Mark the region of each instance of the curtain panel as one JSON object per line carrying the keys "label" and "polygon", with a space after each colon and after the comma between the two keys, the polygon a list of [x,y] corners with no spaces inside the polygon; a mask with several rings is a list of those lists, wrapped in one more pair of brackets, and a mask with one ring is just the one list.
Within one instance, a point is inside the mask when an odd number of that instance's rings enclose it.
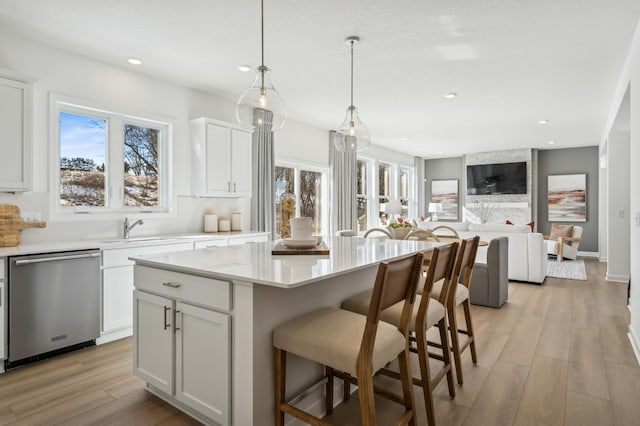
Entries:
{"label": "curtain panel", "polygon": [[330,230],[332,236],[339,230],[352,230],[357,232],[357,207],[356,168],[357,156],[355,152],[340,152],[335,147],[335,139],[339,133],[331,131],[329,136],[330,150],[331,179]]}
{"label": "curtain panel", "polygon": [[275,205],[275,186],[274,169],[275,165],[274,154],[274,137],[270,125],[264,125],[259,123],[271,123],[272,111],[258,109],[254,109],[254,121],[256,125],[252,137],[252,180],[251,217],[251,229],[256,231],[271,232],[271,238],[275,238],[273,234],[275,229],[274,215]]}

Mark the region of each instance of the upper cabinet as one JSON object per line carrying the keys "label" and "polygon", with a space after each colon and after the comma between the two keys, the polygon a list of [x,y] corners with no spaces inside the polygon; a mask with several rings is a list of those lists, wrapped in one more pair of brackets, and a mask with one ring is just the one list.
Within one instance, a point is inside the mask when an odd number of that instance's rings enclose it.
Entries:
{"label": "upper cabinet", "polygon": [[200,118],[191,121],[192,143],[192,187],[193,195],[215,197],[251,197],[251,133],[235,125],[206,118]]}
{"label": "upper cabinet", "polygon": [[18,76],[8,71],[0,70],[0,145],[2,149],[2,155],[0,155],[0,192],[23,192],[31,189],[31,146],[32,124],[32,81]]}

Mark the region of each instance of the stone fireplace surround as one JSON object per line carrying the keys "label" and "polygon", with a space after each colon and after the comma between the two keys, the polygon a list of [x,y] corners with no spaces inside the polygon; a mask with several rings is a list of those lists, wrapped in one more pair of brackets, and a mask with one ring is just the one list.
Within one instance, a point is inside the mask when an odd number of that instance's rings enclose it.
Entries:
{"label": "stone fireplace surround", "polygon": [[[535,203],[535,190],[534,185],[535,165],[534,152],[530,149],[518,149],[516,150],[501,151],[465,154],[463,164],[462,181],[460,187],[460,196],[462,207],[462,221],[473,223],[504,223],[508,220],[517,225],[523,225],[535,220],[535,213],[533,207]],[[516,162],[527,161],[527,194],[483,195],[466,195],[466,165],[473,165]]]}

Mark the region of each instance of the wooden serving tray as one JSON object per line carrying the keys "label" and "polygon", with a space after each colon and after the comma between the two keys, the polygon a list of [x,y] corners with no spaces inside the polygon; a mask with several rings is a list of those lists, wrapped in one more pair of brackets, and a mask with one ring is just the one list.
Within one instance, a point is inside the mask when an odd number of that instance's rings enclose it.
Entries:
{"label": "wooden serving tray", "polygon": [[327,255],[330,253],[328,248],[324,242],[322,242],[311,248],[291,248],[287,247],[280,241],[273,246],[272,251],[272,255]]}

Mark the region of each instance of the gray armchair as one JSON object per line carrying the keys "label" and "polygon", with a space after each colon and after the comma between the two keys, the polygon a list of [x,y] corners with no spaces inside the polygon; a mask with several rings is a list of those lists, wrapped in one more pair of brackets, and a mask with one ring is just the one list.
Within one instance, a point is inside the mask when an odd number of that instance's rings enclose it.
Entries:
{"label": "gray armchair", "polygon": [[498,308],[502,306],[508,298],[508,237],[499,237],[491,240],[487,249],[486,263],[475,263],[473,269],[473,274],[469,290],[470,292],[470,302],[473,304]]}

